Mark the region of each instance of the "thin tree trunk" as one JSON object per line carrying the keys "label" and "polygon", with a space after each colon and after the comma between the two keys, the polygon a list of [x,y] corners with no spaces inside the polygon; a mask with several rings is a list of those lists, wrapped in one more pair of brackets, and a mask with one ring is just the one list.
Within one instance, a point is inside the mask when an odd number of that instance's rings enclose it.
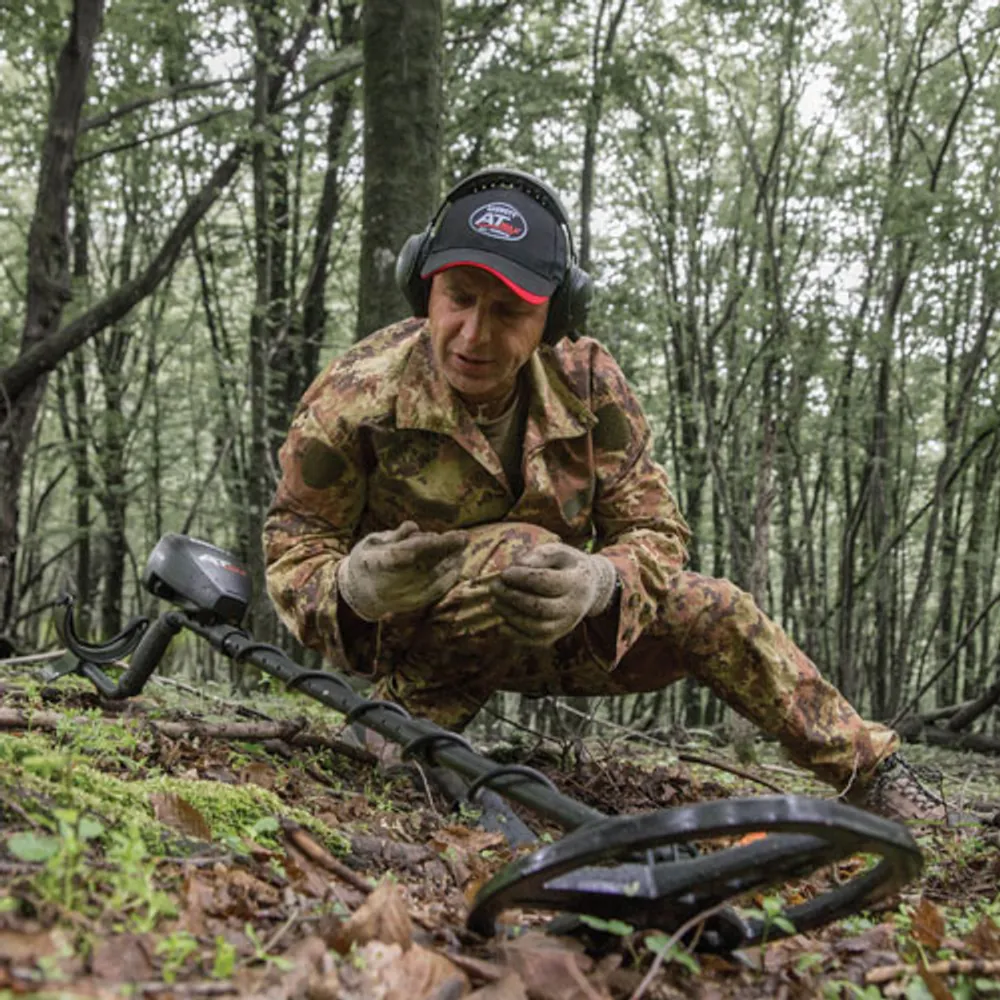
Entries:
{"label": "thin tree trunk", "polygon": [[[103,0],[75,0],[68,36],[58,61],[46,135],[43,145],[36,202],[28,239],[28,291],[19,358],[40,347],[59,326],[63,309],[70,296],[67,235],[69,202],[74,165],[74,153],[96,37],[102,24]],[[4,632],[14,612],[15,563],[18,540],[18,498],[25,455],[32,438],[36,418],[45,388],[45,378],[35,378],[28,389],[15,392],[1,379],[0,422],[0,633]]]}
{"label": "thin tree trunk", "polygon": [[442,0],[366,0],[363,10],[364,90],[364,147],[363,220],[359,284],[359,303],[356,333],[358,339],[409,314],[409,307],[395,283],[396,256],[409,235],[423,231],[437,204],[439,186],[441,119]]}

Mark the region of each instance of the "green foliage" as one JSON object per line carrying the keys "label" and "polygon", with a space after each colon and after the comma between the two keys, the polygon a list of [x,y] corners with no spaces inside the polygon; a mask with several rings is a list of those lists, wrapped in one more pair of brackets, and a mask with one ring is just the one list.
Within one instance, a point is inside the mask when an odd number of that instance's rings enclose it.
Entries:
{"label": "green foliage", "polygon": [[180,930],[161,938],[156,944],[156,954],[162,957],[161,975],[166,983],[172,984],[183,969],[191,957],[197,954],[199,947],[198,940],[188,932]]}

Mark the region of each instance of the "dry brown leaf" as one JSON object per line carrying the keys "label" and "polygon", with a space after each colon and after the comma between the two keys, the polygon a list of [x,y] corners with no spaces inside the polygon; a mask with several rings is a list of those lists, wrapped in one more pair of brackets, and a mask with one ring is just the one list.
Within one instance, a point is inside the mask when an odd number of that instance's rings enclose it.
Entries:
{"label": "dry brown leaf", "polygon": [[920,944],[935,950],[941,947],[945,929],[944,918],[935,904],[926,897],[922,897],[917,906],[913,916],[912,933],[915,940]]}
{"label": "dry brown leaf", "polygon": [[250,977],[239,977],[234,985],[245,984],[240,991],[241,1000],[294,1000],[305,995],[308,987],[314,982],[319,983],[333,970],[327,958],[327,948],[322,939],[313,934],[295,943],[282,957],[286,960],[287,965],[269,967],[260,974],[259,970],[250,970],[258,973],[253,978],[252,989],[248,988]]}
{"label": "dry brown leaf", "polygon": [[920,969],[920,975],[924,983],[934,1000],[954,1000],[954,996],[949,988],[941,977],[927,968],[923,962]]}
{"label": "dry brown leaf", "polygon": [[262,762],[251,762],[240,770],[240,777],[243,783],[251,783],[268,790],[274,789],[277,783],[277,773],[272,767]]}
{"label": "dry brown leaf", "polygon": [[886,923],[881,923],[855,936],[838,940],[834,944],[834,949],[837,953],[860,954],[865,954],[877,951],[891,950],[895,939],[895,933],[893,927]]}
{"label": "dry brown leaf", "polygon": [[137,982],[152,979],[154,967],[150,957],[151,950],[155,948],[155,941],[151,944],[145,935],[120,934],[96,941],[90,964],[92,974],[98,978],[116,982]]}
{"label": "dry brown leaf", "polygon": [[467,852],[477,852],[482,850],[500,848],[505,846],[506,842],[503,832],[494,832],[457,825],[452,825],[441,828],[433,836],[430,843],[438,850],[444,850],[449,846],[453,845]]}
{"label": "dry brown leaf", "polygon": [[205,917],[205,910],[212,907],[214,896],[214,888],[195,871],[190,870],[185,873],[182,891],[184,907],[181,919],[182,928],[197,937],[206,934]]}
{"label": "dry brown leaf", "polygon": [[464,996],[469,992],[470,986],[467,976],[445,956],[414,944],[387,971],[385,979],[387,988],[385,1000],[428,1000],[447,984],[454,984],[448,995]]}
{"label": "dry brown leaf", "polygon": [[352,961],[341,963],[338,967],[339,987],[338,1000],[385,1000],[386,986],[385,979],[389,969],[400,959],[403,953],[402,948],[397,944],[386,945],[380,941],[370,941],[359,949],[352,957]]}
{"label": "dry brown leaf", "polygon": [[23,932],[0,930],[0,960],[7,960],[17,964],[31,964],[41,957],[46,957],[58,954],[66,942],[65,937],[58,931]]}
{"label": "dry brown leaf", "polygon": [[971,933],[964,940],[964,947],[971,954],[986,959],[1000,958],[1000,928],[992,918],[984,915]]}
{"label": "dry brown leaf", "polygon": [[520,977],[533,1000],[611,1000],[606,990],[596,988],[584,975],[593,968],[593,961],[582,953],[570,950],[563,942],[554,941],[537,932],[530,932],[521,937],[502,944],[501,951],[507,963]]}
{"label": "dry brown leaf", "polygon": [[190,837],[208,841],[212,841],[212,829],[200,811],[178,795],[171,793],[155,793],[149,797],[157,821]]}
{"label": "dry brown leaf", "polygon": [[509,973],[500,980],[483,987],[470,994],[467,1000],[527,1000],[527,995],[523,982],[517,974]]}
{"label": "dry brown leaf", "polygon": [[388,944],[397,944],[404,950],[410,947],[412,940],[412,923],[398,885],[390,881],[383,881],[371,894],[365,902],[342,927],[338,947],[343,943],[348,949],[352,943],[360,945],[376,940]]}

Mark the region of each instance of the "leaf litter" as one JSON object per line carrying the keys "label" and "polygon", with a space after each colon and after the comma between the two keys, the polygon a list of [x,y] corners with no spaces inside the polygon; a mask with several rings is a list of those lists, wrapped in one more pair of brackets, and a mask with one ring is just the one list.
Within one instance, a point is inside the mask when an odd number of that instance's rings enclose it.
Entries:
{"label": "leaf litter", "polygon": [[[512,911],[502,917],[506,932],[486,940],[465,930],[465,916],[477,890],[517,856],[499,835],[478,829],[470,815],[451,812],[418,775],[387,777],[366,762],[326,750],[291,748],[287,744],[213,739],[197,704],[168,708],[153,696],[107,706],[71,683],[56,689],[0,684],[0,707],[45,706],[68,720],[45,738],[29,730],[0,732],[0,997],[241,997],[302,1000],[607,1000],[655,998],[963,997],[1000,995],[1000,860],[995,831],[918,830],[928,863],[924,878],[870,912],[731,956],[691,955],[659,934],[618,926],[589,952],[580,938],[542,934],[548,914]],[[564,792],[610,815],[759,792],[711,769],[595,742],[569,761],[536,756],[521,761],[542,767]],[[810,898],[864,867],[857,857],[779,889],[785,907]],[[334,746],[340,731],[332,713],[312,716],[307,729]],[[103,794],[98,774],[136,789],[129,808]],[[197,735],[164,737],[151,722],[198,720]],[[517,811],[544,841],[562,833],[519,806]],[[739,901],[741,907],[762,907],[769,901],[759,896]]]}

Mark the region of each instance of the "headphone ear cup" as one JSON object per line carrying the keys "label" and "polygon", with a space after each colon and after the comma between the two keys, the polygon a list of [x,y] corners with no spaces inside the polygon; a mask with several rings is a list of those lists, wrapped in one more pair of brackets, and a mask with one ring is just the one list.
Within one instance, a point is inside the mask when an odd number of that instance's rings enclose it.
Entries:
{"label": "headphone ear cup", "polygon": [[581,329],[585,327],[593,294],[593,283],[589,273],[573,264],[564,283],[568,288],[567,300],[567,325],[569,330]]}
{"label": "headphone ear cup", "polygon": [[425,229],[422,233],[412,235],[406,240],[397,257],[395,269],[396,284],[411,308],[414,316],[418,317],[427,316],[429,284],[420,274],[425,257],[425,248],[428,242],[429,230]]}
{"label": "headphone ear cup", "polygon": [[564,278],[551,297],[548,316],[543,336],[543,342],[554,345],[563,337],[585,327],[593,292],[593,283],[588,273],[575,265],[571,265]]}

